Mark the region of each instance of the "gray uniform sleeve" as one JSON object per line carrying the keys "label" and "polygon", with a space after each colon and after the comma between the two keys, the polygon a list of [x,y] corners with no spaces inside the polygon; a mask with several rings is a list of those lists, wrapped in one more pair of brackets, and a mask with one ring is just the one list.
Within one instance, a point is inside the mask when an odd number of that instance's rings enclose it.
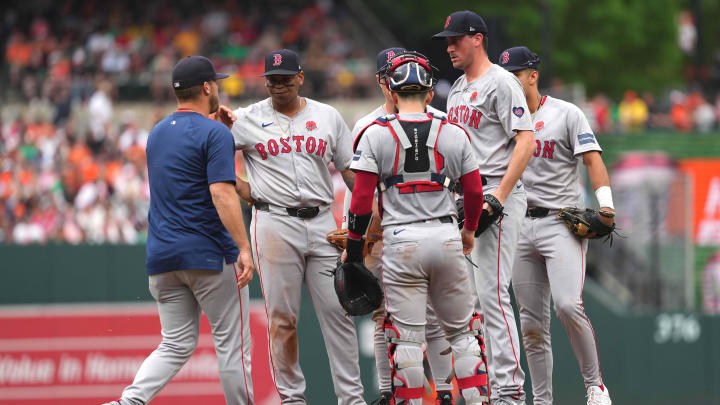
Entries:
{"label": "gray uniform sleeve", "polygon": [[350,167],[352,156],[352,149],[353,139],[349,129],[337,110],[334,110],[334,117],[336,129],[335,130],[335,134],[337,138],[337,146],[333,156],[333,162],[337,171],[343,171]]}
{"label": "gray uniform sleeve", "polygon": [[508,137],[512,138],[516,135],[516,131],[525,130],[533,130],[532,122],[523,89],[519,81],[516,77],[512,76],[505,80],[501,80],[498,84],[496,91],[496,109],[498,118]]}
{"label": "gray uniform sleeve", "polygon": [[378,162],[372,147],[371,137],[372,137],[371,133],[366,132],[360,140],[357,148],[352,158],[352,162],[350,168],[354,170],[359,170],[379,174]]}
{"label": "gray uniform sleeve", "polygon": [[240,149],[244,149],[247,145],[246,141],[248,138],[247,136],[243,136],[244,132],[243,124],[245,121],[246,108],[237,108],[234,112],[237,118],[233,125],[231,129],[236,150]]}
{"label": "gray uniform sleeve", "polygon": [[577,156],[589,151],[602,151],[585,116],[579,108],[573,105],[566,115],[566,123],[570,144],[573,150],[574,155]]}
{"label": "gray uniform sleeve", "polygon": [[465,131],[462,131],[462,155],[461,172],[461,176],[471,172],[479,168],[479,164],[473,151],[469,137],[466,135]]}

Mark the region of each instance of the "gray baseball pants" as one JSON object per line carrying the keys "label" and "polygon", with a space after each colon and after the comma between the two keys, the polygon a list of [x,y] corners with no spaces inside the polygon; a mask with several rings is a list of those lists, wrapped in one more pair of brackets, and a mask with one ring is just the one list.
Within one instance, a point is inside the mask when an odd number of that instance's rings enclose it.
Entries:
{"label": "gray baseball pants", "polygon": [[[475,247],[471,255],[472,261],[478,266],[474,274],[476,291],[479,298],[484,318],[484,332],[488,362],[488,370],[491,386],[492,399],[503,397],[522,401],[526,397],[523,389],[524,373],[520,365],[520,347],[515,318],[508,289],[511,282],[513,264],[521,228],[527,207],[526,193],[522,183],[518,182],[506,199],[504,206],[504,217],[499,225],[492,225],[476,239]],[[488,186],[484,187],[484,193],[492,193],[498,183],[489,182]]]}
{"label": "gray baseball pants", "polygon": [[552,375],[553,361],[550,331],[550,297],[554,302],[557,315],[567,333],[574,353],[578,361],[586,387],[602,385],[596,341],[593,329],[583,307],[582,294],[585,272],[585,259],[588,243],[588,239],[580,239],[573,235],[562,222],[552,214],[543,218],[525,218],[513,270],[513,287],[519,309],[523,339],[533,386],[534,405],[552,405]]}
{"label": "gray baseball pants", "polygon": [[276,387],[283,404],[306,404],[305,392],[306,382],[299,363],[299,348],[297,330],[303,284],[306,287],[317,316],[330,362],[330,369],[338,405],[350,405],[365,404],[360,375],[358,347],[354,320],[346,315],[334,291],[333,278],[329,272],[336,267],[339,254],[338,249],[327,241],[326,234],[336,228],[336,223],[327,206],[322,208],[318,216],[310,219],[303,219],[287,215],[287,210],[270,205],[270,212],[253,208],[253,219],[250,230],[252,247],[263,290],[268,317],[270,352]]}
{"label": "gray baseball pants", "polygon": [[162,273],[149,276],[149,290],[156,301],[162,328],[162,342],[144,361],[137,372],[133,383],[124,389],[120,405],[144,405],[150,402],[184,365],[194,352],[198,341],[201,312],[205,313],[210,323],[215,349],[218,359],[218,368],[220,379],[227,404],[238,405],[254,404],[251,375],[251,341],[249,321],[249,292],[247,287],[237,288],[235,264],[223,264],[223,271],[201,270],[181,270]]}

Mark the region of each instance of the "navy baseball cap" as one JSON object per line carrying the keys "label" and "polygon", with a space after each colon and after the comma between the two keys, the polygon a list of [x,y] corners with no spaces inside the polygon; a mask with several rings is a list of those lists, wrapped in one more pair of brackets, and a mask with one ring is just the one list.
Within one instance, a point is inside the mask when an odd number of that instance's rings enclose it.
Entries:
{"label": "navy baseball cap", "polygon": [[299,63],[299,58],[296,52],[286,49],[280,49],[268,53],[265,58],[265,72],[260,76],[277,75],[293,75],[299,73],[302,69]]}
{"label": "navy baseball cap", "polygon": [[381,73],[385,68],[388,63],[397,55],[406,51],[404,48],[394,47],[396,48],[390,48],[383,50],[378,53],[377,58],[376,74]]}
{"label": "navy baseball cap", "polygon": [[528,48],[524,46],[520,46],[507,49],[501,53],[498,62],[498,64],[506,70],[511,72],[528,68],[537,70],[540,62],[539,57]]}
{"label": "navy baseball cap", "polygon": [[464,11],[458,11],[451,14],[446,19],[444,27],[444,31],[434,35],[431,39],[443,39],[447,37],[454,37],[466,35],[474,35],[479,33],[486,35],[488,32],[487,26],[484,20],[477,14],[471,11],[466,10]]}
{"label": "navy baseball cap", "polygon": [[229,77],[228,75],[216,73],[215,69],[211,61],[205,57],[197,55],[188,56],[180,60],[175,66],[172,73],[172,85],[173,89],[178,90],[186,89],[203,83],[208,81],[212,81],[222,79]]}

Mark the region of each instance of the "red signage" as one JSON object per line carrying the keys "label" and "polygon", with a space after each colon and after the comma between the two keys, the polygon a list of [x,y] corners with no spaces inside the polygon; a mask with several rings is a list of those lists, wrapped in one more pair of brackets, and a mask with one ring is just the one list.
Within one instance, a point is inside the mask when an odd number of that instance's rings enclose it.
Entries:
{"label": "red signage", "polygon": [[[0,404],[37,405],[54,404],[95,405],[117,399],[125,386],[129,385],[142,361],[157,347],[161,340],[159,318],[154,304],[132,305],[5,307],[0,310]],[[153,405],[214,404],[226,404],[220,383],[209,324],[203,316],[197,350],[188,362],[153,401]],[[253,343],[252,368],[255,402],[260,405],[280,404],[271,378],[268,354],[266,314],[262,302],[252,302],[250,320]]]}

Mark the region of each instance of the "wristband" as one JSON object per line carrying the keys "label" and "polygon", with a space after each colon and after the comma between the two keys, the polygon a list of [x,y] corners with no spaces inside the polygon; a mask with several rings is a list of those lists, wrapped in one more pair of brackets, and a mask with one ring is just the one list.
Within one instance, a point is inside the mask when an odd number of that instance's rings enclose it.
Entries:
{"label": "wristband", "polygon": [[614,205],[613,204],[611,188],[608,186],[600,186],[595,192],[598,203],[600,207],[606,207],[614,209]]}

